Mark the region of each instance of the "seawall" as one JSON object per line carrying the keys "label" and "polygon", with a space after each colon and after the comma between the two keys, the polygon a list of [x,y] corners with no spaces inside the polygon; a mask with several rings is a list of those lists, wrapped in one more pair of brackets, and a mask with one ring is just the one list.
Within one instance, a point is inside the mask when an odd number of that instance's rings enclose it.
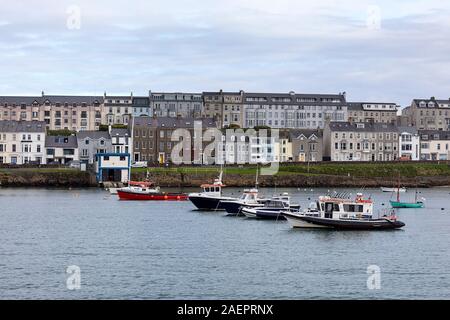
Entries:
{"label": "seawall", "polygon": [[[326,175],[319,175],[309,176],[298,174],[284,175],[272,176],[259,176],[259,187],[339,187],[343,188],[350,187],[367,187],[396,186],[398,182],[397,177],[370,177],[370,178],[346,176]],[[213,173],[191,174],[183,174],[174,172],[166,173],[158,173],[151,173],[151,180],[161,187],[198,187],[202,184],[212,182],[218,175]],[[450,176],[422,176],[418,177],[403,177],[400,185],[408,187],[423,187],[450,186]],[[252,187],[255,183],[255,179],[254,175],[224,174],[223,183],[230,187]],[[146,177],[142,174],[133,175],[133,180],[140,180]]]}

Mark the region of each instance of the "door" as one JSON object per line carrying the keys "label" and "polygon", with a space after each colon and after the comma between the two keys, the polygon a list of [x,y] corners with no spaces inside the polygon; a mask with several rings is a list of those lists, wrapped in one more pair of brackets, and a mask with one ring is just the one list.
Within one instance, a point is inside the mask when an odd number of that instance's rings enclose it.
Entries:
{"label": "door", "polygon": [[159,152],[159,162],[160,164],[164,164],[165,162],[165,155],[162,151],[160,154]]}
{"label": "door", "polygon": [[326,203],[325,206],[325,218],[329,218],[331,219],[333,215],[333,203]]}

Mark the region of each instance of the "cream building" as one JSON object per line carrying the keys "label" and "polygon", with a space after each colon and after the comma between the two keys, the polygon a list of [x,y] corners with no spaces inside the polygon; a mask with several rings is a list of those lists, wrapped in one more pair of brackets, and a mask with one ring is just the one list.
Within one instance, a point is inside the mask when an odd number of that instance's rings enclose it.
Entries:
{"label": "cream building", "polygon": [[419,130],[450,130],[450,99],[446,100],[440,100],[433,97],[429,99],[414,99],[411,104],[411,106],[406,108],[402,111],[402,115],[407,118],[408,125],[416,127]]}
{"label": "cream building", "polygon": [[130,96],[109,96],[105,93],[103,97],[104,102],[102,108],[102,124],[109,125],[118,125],[116,124],[124,125],[128,125],[130,122],[134,111],[133,104],[133,95],[131,92]]}
{"label": "cream building", "polygon": [[419,131],[421,147],[420,148],[420,160],[450,160],[450,131],[428,130]]}
{"label": "cream building", "polygon": [[397,112],[399,108],[398,104],[392,103],[384,103],[362,102],[348,102],[348,114],[349,122],[363,122],[386,123],[397,123]]}
{"label": "cream building", "polygon": [[98,130],[102,119],[102,110],[103,98],[95,96],[73,96],[45,95],[43,91],[41,97],[19,96],[0,96],[0,120],[31,121],[44,121],[46,129],[55,130],[59,130],[63,129],[75,131],[92,130]]}
{"label": "cream building", "polygon": [[392,124],[376,123],[348,123],[331,122],[326,125],[324,131],[324,159],[332,161],[392,161],[398,159],[398,147],[399,143],[398,136],[398,130],[396,126]]}
{"label": "cream building", "polygon": [[30,163],[35,163],[40,164],[44,163],[44,153],[46,132],[45,129],[45,123],[41,121],[22,121],[4,120],[0,122],[0,163],[20,165]]}

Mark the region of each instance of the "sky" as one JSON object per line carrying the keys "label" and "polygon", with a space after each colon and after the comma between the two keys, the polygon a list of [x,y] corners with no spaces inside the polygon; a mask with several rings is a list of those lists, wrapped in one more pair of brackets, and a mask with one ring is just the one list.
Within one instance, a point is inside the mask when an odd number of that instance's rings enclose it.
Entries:
{"label": "sky", "polygon": [[0,0],[0,95],[40,95],[42,90],[47,94],[122,94],[147,95],[149,90],[173,92],[231,91],[264,92],[330,93],[346,92],[348,101],[395,102],[403,106],[410,104],[412,98],[450,98],[450,1],[432,0],[391,0],[382,1],[318,0],[314,1],[292,0],[139,0],[116,1],[111,0]]}

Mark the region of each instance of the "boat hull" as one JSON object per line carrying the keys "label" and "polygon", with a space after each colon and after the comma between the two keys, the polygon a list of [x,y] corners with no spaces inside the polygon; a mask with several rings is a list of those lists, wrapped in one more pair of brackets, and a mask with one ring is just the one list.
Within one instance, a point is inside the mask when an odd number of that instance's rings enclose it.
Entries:
{"label": "boat hull", "polygon": [[381,187],[381,191],[387,193],[391,193],[395,192],[395,193],[399,192],[402,193],[406,193],[407,191],[407,189],[406,188],[402,188],[398,189],[399,188],[393,188]]}
{"label": "boat hull", "polygon": [[117,190],[117,194],[120,200],[149,201],[185,201],[189,198],[186,194],[178,193],[147,193],[149,194],[132,192],[129,191]]}
{"label": "boat hull", "polygon": [[221,202],[221,201],[236,200],[234,199],[218,197],[193,196],[188,196],[189,200],[197,207],[197,209],[205,211],[224,211],[225,209]]}
{"label": "boat hull", "polygon": [[423,202],[411,203],[407,203],[394,201],[390,201],[391,206],[394,208],[422,208],[424,207],[424,203]]}
{"label": "boat hull", "polygon": [[386,230],[399,229],[405,226],[404,222],[385,219],[355,220],[351,219],[332,219],[308,216],[305,216],[283,212],[283,213],[293,228],[328,228],[342,230]]}
{"label": "boat hull", "polygon": [[221,201],[221,207],[230,215],[237,215],[241,214],[241,210],[245,207],[252,207],[250,208],[258,207],[262,207],[263,205],[264,204],[252,203],[250,204],[237,201]]}
{"label": "boat hull", "polygon": [[269,220],[286,220],[286,219],[281,213],[282,209],[276,210],[268,210],[261,208],[249,208],[247,207],[242,209],[242,212],[246,217],[251,218],[255,218]]}

